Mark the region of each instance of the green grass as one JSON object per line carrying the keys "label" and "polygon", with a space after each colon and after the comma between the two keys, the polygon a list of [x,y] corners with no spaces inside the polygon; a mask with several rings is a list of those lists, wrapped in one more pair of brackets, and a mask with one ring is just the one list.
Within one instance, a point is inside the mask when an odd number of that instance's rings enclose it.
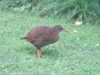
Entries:
{"label": "green grass", "polygon": [[[61,18],[55,18],[47,17],[43,18],[35,16],[32,15],[32,14],[16,12],[12,12],[0,11],[0,75],[9,75],[6,73],[13,73],[13,75],[20,75],[18,74],[22,73],[21,75],[64,75],[100,75],[100,46],[96,46],[96,44],[100,43],[100,26],[94,25],[85,25],[79,26],[77,27],[73,24],[69,22],[65,19]],[[21,40],[20,38],[26,35],[28,31],[34,27],[42,25],[53,26],[58,24],[62,25],[65,29],[69,31],[68,33],[63,33],[65,32],[60,33],[60,40],[56,43],[49,45],[43,48],[42,49],[44,56],[44,58],[40,59],[37,58],[36,53],[36,48],[31,44],[24,40]],[[73,32],[74,30],[78,30],[78,33]],[[79,40],[77,39],[79,36]]]}

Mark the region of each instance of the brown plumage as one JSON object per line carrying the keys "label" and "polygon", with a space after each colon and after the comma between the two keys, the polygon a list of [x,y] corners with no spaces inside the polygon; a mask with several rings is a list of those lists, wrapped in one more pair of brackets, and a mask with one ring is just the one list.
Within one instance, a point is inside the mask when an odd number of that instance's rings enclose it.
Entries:
{"label": "brown plumage", "polygon": [[58,33],[62,31],[65,31],[62,26],[56,26],[52,27],[44,26],[41,26],[34,28],[29,32],[27,36],[22,39],[26,39],[29,43],[30,41],[34,46],[35,44],[35,46],[37,49],[37,53],[38,57],[42,57],[42,55],[41,48],[46,45],[56,42],[59,38],[59,37]]}

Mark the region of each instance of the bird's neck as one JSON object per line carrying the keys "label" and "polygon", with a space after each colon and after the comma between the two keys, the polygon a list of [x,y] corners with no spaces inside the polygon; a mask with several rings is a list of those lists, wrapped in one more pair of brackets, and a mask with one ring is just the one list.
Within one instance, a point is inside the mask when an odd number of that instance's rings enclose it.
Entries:
{"label": "bird's neck", "polygon": [[59,31],[58,33],[57,31],[55,28],[51,28],[51,33],[55,35],[58,35]]}

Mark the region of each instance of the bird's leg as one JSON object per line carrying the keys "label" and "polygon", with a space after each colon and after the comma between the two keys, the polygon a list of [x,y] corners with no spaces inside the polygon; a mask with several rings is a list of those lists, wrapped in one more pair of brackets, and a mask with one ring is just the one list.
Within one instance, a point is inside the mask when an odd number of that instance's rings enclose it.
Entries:
{"label": "bird's leg", "polygon": [[42,51],[39,49],[37,49],[37,54],[40,59],[42,56]]}

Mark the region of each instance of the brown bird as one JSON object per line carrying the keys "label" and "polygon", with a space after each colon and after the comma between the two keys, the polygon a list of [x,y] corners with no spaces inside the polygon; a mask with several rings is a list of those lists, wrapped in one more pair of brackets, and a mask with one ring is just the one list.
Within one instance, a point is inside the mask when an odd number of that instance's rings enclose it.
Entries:
{"label": "brown bird", "polygon": [[62,31],[66,32],[68,31],[64,30],[62,26],[56,26],[52,27],[44,26],[41,26],[34,28],[30,31],[26,37],[25,37],[21,39],[26,39],[27,41],[32,43],[34,46],[35,44],[35,46],[37,49],[37,54],[39,58],[42,57],[42,53],[41,48],[46,45],[51,44],[57,41],[58,41],[59,37],[58,33]]}

